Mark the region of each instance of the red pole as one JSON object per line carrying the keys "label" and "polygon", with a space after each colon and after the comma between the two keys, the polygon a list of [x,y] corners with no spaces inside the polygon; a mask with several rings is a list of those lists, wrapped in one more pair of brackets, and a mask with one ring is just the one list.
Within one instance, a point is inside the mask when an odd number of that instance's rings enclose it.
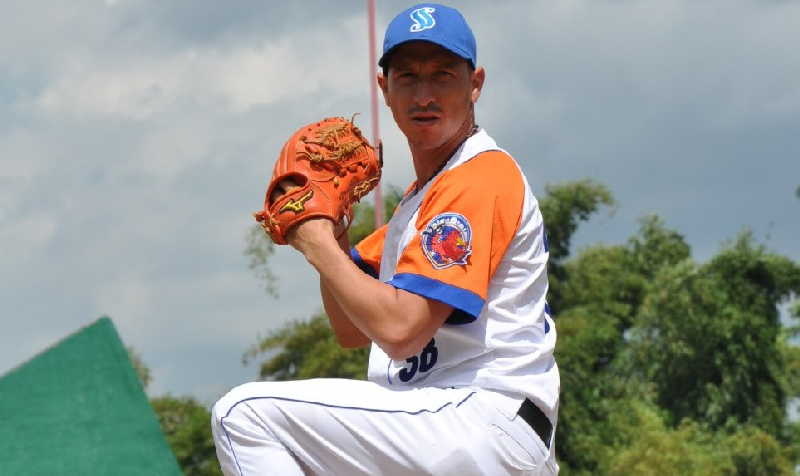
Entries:
{"label": "red pole", "polygon": [[[376,66],[377,62],[375,46],[376,42],[375,17],[375,0],[367,0],[368,13],[369,49],[369,79],[371,99],[371,116],[372,136],[373,142],[376,146],[381,147],[381,142],[379,129],[378,108],[378,97],[376,79]],[[380,181],[374,190],[375,229],[381,227],[384,222],[384,210]]]}

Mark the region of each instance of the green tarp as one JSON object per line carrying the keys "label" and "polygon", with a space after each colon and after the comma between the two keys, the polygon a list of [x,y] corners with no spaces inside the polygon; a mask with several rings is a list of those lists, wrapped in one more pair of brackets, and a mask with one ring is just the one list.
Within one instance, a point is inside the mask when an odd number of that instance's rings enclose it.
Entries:
{"label": "green tarp", "polygon": [[104,317],[63,340],[0,378],[0,475],[114,475],[177,475],[181,473],[119,337],[110,319]]}

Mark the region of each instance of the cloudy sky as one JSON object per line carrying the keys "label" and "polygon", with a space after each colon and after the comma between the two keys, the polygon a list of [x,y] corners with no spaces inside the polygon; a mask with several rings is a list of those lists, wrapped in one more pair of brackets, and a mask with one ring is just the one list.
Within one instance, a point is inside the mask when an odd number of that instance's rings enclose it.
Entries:
{"label": "cloudy sky", "polygon": [[[240,364],[241,353],[260,336],[290,319],[304,318],[320,308],[316,279],[309,266],[289,249],[278,250],[271,265],[279,280],[279,298],[266,296],[242,253],[252,213],[260,206],[271,165],[284,139],[299,126],[320,117],[361,112],[365,131],[369,112],[367,24],[364,1],[293,2],[190,0],[78,0],[54,3],[38,0],[5,3],[0,24],[0,348],[0,373],[7,371],[65,335],[105,314],[113,319],[125,343],[137,349],[155,376],[150,393],[192,394],[208,404],[232,386],[255,377],[257,370]],[[696,260],[706,260],[746,226],[770,249],[800,261],[800,201],[795,197],[800,171],[800,1],[666,1],[503,1],[489,9],[484,1],[458,1],[478,37],[478,61],[487,68],[487,81],[478,109],[478,122],[517,158],[539,194],[546,184],[591,177],[609,186],[620,203],[612,213],[605,210],[579,231],[576,247],[625,241],[636,229],[637,218],[656,212],[689,240]],[[405,187],[412,178],[409,154],[387,111],[381,112],[381,125],[387,150],[385,182]],[[378,2],[379,37],[392,15],[413,2]]]}

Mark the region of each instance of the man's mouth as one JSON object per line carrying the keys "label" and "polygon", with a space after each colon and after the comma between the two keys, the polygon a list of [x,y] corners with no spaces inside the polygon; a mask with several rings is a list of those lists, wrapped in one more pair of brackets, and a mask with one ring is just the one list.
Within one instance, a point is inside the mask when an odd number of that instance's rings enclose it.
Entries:
{"label": "man's mouth", "polygon": [[438,116],[428,115],[420,115],[412,117],[412,121],[418,124],[422,125],[426,125],[431,124],[435,122],[439,119]]}

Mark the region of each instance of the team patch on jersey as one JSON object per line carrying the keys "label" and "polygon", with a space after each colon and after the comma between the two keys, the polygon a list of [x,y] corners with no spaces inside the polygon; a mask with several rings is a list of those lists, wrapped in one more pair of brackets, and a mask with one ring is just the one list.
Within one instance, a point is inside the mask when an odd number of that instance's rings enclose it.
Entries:
{"label": "team patch on jersey", "polygon": [[442,213],[432,219],[421,233],[421,245],[424,253],[435,269],[443,269],[455,265],[466,265],[468,257],[471,253],[471,228],[467,219],[462,215],[455,213]]}

